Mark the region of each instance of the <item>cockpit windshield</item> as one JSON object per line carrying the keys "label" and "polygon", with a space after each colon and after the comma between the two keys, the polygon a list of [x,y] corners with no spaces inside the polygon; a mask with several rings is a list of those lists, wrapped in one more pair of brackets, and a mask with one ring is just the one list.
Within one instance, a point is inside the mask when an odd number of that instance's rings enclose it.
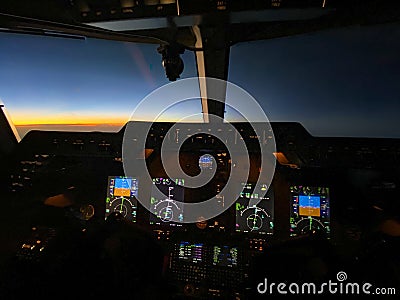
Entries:
{"label": "cockpit windshield", "polygon": [[[400,137],[397,129],[400,121],[396,114],[400,109],[399,93],[400,70],[400,27],[397,23],[371,26],[356,26],[326,30],[269,40],[237,43],[231,49],[228,80],[247,91],[256,99],[271,121],[282,121],[299,122],[313,135],[320,136],[381,137]],[[94,131],[118,131],[128,120],[136,105],[151,92],[169,82],[165,75],[157,49],[158,45],[83,38],[67,38],[1,33],[2,47],[0,78],[2,85],[0,97],[5,104],[22,138],[29,130]],[[199,99],[191,99],[164,113],[160,120],[175,121],[189,115],[196,115],[195,121],[201,122],[202,107]],[[195,53],[187,50],[183,53],[184,69],[180,79],[197,76]],[[242,120],[231,107],[228,88],[225,119],[230,122]]]}
{"label": "cockpit windshield", "polygon": [[[398,112],[400,108],[399,96],[400,92],[400,75],[398,71],[400,67],[400,27],[397,23],[371,26],[358,26],[327,30],[294,36],[236,44],[231,49],[229,80],[250,92],[258,101],[269,117],[271,121],[290,121],[300,122],[311,134],[319,136],[386,137],[400,138]],[[227,109],[226,119],[235,119],[235,114]]]}
{"label": "cockpit windshield", "polygon": [[[161,55],[156,51],[159,45],[124,42],[85,38],[80,39],[74,38],[49,37],[0,33],[2,55],[0,61],[2,67],[0,71],[1,89],[0,98],[4,103],[22,138],[31,129],[66,131],[119,131],[128,120],[136,105],[147,95],[154,90],[168,83],[161,61]],[[192,100],[180,105],[178,110],[172,108],[164,115],[170,122],[180,117],[177,111],[183,110],[188,114],[201,113],[201,102]],[[186,50],[182,56],[185,65],[180,79],[197,75],[194,54]]]}

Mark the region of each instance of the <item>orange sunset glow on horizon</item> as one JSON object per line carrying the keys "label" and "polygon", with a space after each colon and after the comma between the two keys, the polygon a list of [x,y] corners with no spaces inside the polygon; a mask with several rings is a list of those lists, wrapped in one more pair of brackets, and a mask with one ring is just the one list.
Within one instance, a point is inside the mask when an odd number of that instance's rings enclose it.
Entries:
{"label": "orange sunset glow on horizon", "polygon": [[120,115],[114,116],[87,114],[66,114],[58,113],[53,115],[45,114],[40,115],[34,112],[30,114],[27,112],[18,112],[10,116],[10,117],[21,137],[24,137],[30,130],[81,131],[105,131],[112,132],[118,131],[129,121],[129,116],[122,116]]}
{"label": "orange sunset glow on horizon", "polygon": [[73,125],[89,125],[110,124],[114,125],[125,124],[129,120],[129,116],[121,117],[123,116],[94,116],[82,115],[78,116],[70,115],[39,116],[31,115],[33,116],[22,114],[11,115],[13,122],[16,126],[31,125],[66,125],[64,124]]}

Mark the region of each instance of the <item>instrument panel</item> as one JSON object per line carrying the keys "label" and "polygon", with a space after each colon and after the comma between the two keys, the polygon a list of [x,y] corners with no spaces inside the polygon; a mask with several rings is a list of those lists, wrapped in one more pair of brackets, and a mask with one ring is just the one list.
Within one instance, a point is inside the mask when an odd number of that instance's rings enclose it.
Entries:
{"label": "instrument panel", "polygon": [[[249,289],[255,287],[251,277],[254,272],[256,258],[262,256],[278,245],[304,238],[313,237],[336,244],[339,239],[337,221],[347,216],[346,207],[353,206],[353,213],[367,204],[368,194],[364,193],[361,202],[358,190],[367,188],[360,186],[360,179],[373,175],[375,179],[395,177],[397,171],[373,169],[363,170],[352,164],[363,158],[346,157],[339,162],[348,161],[346,168],[333,162],[329,139],[319,139],[309,136],[299,126],[275,126],[274,133],[277,138],[277,159],[285,156],[289,164],[278,163],[272,183],[256,179],[260,168],[256,147],[250,148],[250,174],[247,181],[238,183],[239,191],[236,199],[229,199],[221,193],[232,168],[232,159],[226,149],[219,149],[211,138],[193,139],[180,153],[181,168],[189,175],[195,176],[202,171],[216,174],[205,187],[195,190],[183,178],[170,176],[164,171],[160,162],[160,144],[165,133],[161,123],[160,128],[155,126],[151,131],[154,137],[146,147],[145,158],[152,179],[146,181],[140,176],[125,176],[119,148],[122,134],[39,132],[32,132],[22,141],[9,177],[10,199],[18,199],[14,203],[30,203],[26,199],[39,202],[60,193],[72,198],[79,206],[93,208],[88,217],[79,217],[85,210],[69,211],[70,216],[77,216],[78,227],[86,224],[107,222],[116,213],[135,228],[143,228],[166,250],[164,272],[168,282],[177,288],[176,293],[182,296],[197,299],[223,298],[228,299],[236,298],[245,299]],[[195,223],[187,223],[187,212],[183,204],[200,202],[214,195],[216,199],[215,204],[223,208],[222,213],[210,219],[200,219]],[[85,145],[77,150],[73,145],[78,138]],[[255,141],[254,136],[249,133],[248,144]],[[32,251],[25,247],[22,255]],[[240,171],[240,160],[238,165],[234,171]],[[348,219],[355,220],[354,213]],[[149,209],[142,205],[143,200]]]}
{"label": "instrument panel", "polygon": [[[235,204],[236,228],[235,227],[236,232],[266,234],[272,235],[274,227],[274,197],[272,188],[269,189],[266,184],[261,184],[261,186],[255,188],[254,184],[250,183],[243,183],[243,190]],[[267,193],[264,196],[261,192]]]}
{"label": "instrument panel", "polygon": [[121,176],[109,176],[108,179],[108,186],[106,200],[105,218],[106,218],[113,213],[117,212],[129,221],[132,222],[136,222],[138,201],[137,202],[138,190],[138,183],[137,179],[129,177]]}
{"label": "instrument panel", "polygon": [[[169,282],[174,285],[182,296],[197,299],[222,298],[229,299],[233,297],[247,299],[247,290],[251,288],[252,260],[267,250],[270,244],[277,240],[275,236],[275,192],[281,190],[263,183],[245,182],[241,184],[241,191],[233,205],[219,216],[209,220],[200,220],[196,224],[184,223],[185,215],[183,205],[190,195],[183,179],[162,177],[152,178],[150,199],[140,199],[148,202],[150,210],[143,207],[137,199],[141,194],[141,183],[140,178],[121,176],[109,176],[107,184],[105,220],[116,211],[130,222],[138,223],[154,232],[160,242],[168,249],[165,274]],[[303,235],[319,235],[326,239],[330,239],[330,189],[324,186],[316,187],[305,185],[288,185],[287,201],[290,205],[289,217],[286,221],[288,230],[285,235],[293,239]],[[178,216],[179,222],[174,222],[174,216]],[[207,158],[207,167],[212,159]],[[282,213],[278,211],[278,216],[282,218]]]}
{"label": "instrument panel", "polygon": [[[117,212],[129,221],[135,223],[140,219],[141,224],[153,226],[152,229],[171,230],[178,227],[192,228],[191,224],[185,224],[185,214],[183,205],[187,196],[183,179],[174,179],[158,177],[153,179],[152,183],[150,199],[148,199],[150,210],[146,211],[145,207],[140,204],[137,199],[140,194],[140,180],[136,178],[123,176],[108,176],[108,185],[105,200],[105,210],[104,215],[105,219],[113,213]],[[230,224],[228,228],[223,227],[224,231],[234,235],[245,235],[267,239],[274,234],[274,218],[275,214],[274,205],[275,199],[274,188],[262,183],[257,186],[251,182],[242,183],[242,190],[230,210],[211,220],[199,220],[196,224],[196,228],[203,230],[207,228],[214,228],[214,224]],[[330,193],[329,187],[315,187],[299,185],[290,185],[289,189],[290,193],[290,216],[287,221],[290,226],[288,236],[293,237],[310,234],[321,234],[330,239]],[[220,206],[224,204],[221,199]],[[175,217],[179,222],[173,221]]]}
{"label": "instrument panel", "polygon": [[295,185],[290,187],[291,198],[290,223],[290,236],[296,236],[309,233],[314,234],[318,233],[323,234],[326,238],[330,238],[330,206],[329,187],[314,187],[298,185],[300,186]]}
{"label": "instrument panel", "polygon": [[[154,178],[151,192],[150,205],[150,224],[173,226],[181,226],[184,221],[184,209],[183,205],[185,196],[184,191],[184,180],[182,179]],[[176,218],[179,222],[173,222]]]}

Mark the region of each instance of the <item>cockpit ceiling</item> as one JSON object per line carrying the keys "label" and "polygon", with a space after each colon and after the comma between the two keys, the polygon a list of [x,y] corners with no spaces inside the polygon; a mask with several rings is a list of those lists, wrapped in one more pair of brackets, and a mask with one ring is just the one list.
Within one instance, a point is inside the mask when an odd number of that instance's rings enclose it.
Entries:
{"label": "cockpit ceiling", "polygon": [[188,47],[193,47],[195,42],[193,33],[189,29],[193,26],[213,27],[223,25],[226,36],[225,40],[231,43],[252,40],[267,39],[350,25],[365,25],[395,22],[400,20],[400,3],[396,1],[379,1],[375,0],[357,1],[353,0],[343,1],[328,0],[302,1],[283,0],[257,1],[206,1],[202,0],[178,1],[173,0],[141,1],[109,1],[91,0],[59,1],[41,0],[35,1],[21,0],[17,2],[12,0],[4,0],[0,5],[0,24],[3,30],[14,30],[34,32],[38,34],[53,34],[58,33],[115,40],[132,41],[144,43],[167,43],[172,39],[177,39]]}

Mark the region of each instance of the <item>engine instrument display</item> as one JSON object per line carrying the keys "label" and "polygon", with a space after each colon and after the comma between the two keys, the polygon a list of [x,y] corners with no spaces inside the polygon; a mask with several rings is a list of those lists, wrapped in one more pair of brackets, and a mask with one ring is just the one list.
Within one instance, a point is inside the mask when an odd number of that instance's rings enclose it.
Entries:
{"label": "engine instrument display", "polygon": [[213,249],[213,264],[214,266],[227,267],[232,267],[237,266],[238,262],[238,248],[234,247],[226,246],[219,247],[221,246],[214,246]]}
{"label": "engine instrument display", "polygon": [[236,218],[236,232],[240,232],[262,234],[273,234],[274,224],[274,202],[273,191],[265,184],[261,184],[259,187],[252,183],[243,183],[243,189],[238,199],[235,204]]}
{"label": "engine instrument display", "polygon": [[317,234],[315,233],[324,234],[328,239],[330,234],[330,210],[329,187],[318,187],[300,186],[290,186],[291,199],[290,218],[290,236],[294,236],[306,234]]}
{"label": "engine instrument display", "polygon": [[184,241],[181,241],[179,245],[179,260],[180,260],[191,263],[199,263],[203,261],[203,244],[201,243],[192,243]]}
{"label": "engine instrument display", "polygon": [[138,200],[137,202],[138,190],[138,181],[136,178],[120,176],[109,176],[108,179],[108,185],[106,201],[105,218],[107,218],[111,213],[118,212],[128,220],[136,223]]}
{"label": "engine instrument display", "polygon": [[150,201],[150,224],[176,226],[182,226],[184,219],[183,203],[184,201],[184,180],[182,179],[154,178],[153,183]]}

